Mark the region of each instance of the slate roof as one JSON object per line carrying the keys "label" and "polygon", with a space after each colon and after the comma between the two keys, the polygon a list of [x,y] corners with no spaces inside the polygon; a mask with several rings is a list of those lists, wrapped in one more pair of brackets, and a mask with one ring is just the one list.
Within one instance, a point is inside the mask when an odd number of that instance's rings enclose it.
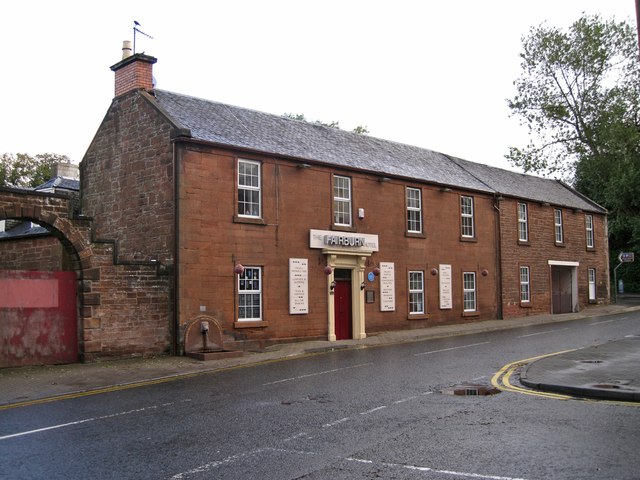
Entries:
{"label": "slate roof", "polygon": [[[51,233],[46,229],[37,224],[33,224],[29,221],[24,221],[18,225],[4,232],[0,232],[0,240],[5,239],[14,239],[39,235],[47,235]],[[75,193],[79,191],[80,183],[78,179],[73,179],[65,177],[57,176],[34,188],[25,188],[25,190],[40,191],[45,191],[52,190],[58,193],[63,190]]]}
{"label": "slate roof", "polygon": [[600,213],[606,213],[606,209],[600,206],[561,181],[505,170],[486,165],[460,159],[452,158],[460,166],[493,189],[496,193],[505,196],[536,201],[541,203],[546,202],[557,206],[578,209]]}
{"label": "slate roof", "polygon": [[51,233],[46,229],[37,224],[33,224],[27,221],[28,222],[22,222],[18,225],[11,229],[5,232],[0,232],[0,240],[5,239],[15,239],[25,237],[29,237],[37,235],[48,235]]}
{"label": "slate roof", "polygon": [[189,130],[192,138],[196,140],[257,151],[269,154],[294,158],[308,162],[316,162],[377,173],[383,175],[419,180],[441,185],[538,201],[561,206],[605,213],[603,208],[585,198],[566,185],[557,181],[508,171],[451,157],[445,154],[426,149],[302,121],[189,96],[156,89],[153,96],[155,104],[178,128]]}
{"label": "slate roof", "polygon": [[52,188],[56,190],[67,190],[77,192],[79,191],[80,183],[78,179],[73,179],[65,177],[57,176],[52,178],[46,182],[34,188],[34,190],[39,191],[50,189]]}

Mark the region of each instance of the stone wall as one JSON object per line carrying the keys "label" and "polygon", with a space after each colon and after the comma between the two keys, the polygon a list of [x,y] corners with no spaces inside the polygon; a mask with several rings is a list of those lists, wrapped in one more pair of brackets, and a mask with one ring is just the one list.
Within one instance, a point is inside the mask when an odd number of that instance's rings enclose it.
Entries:
{"label": "stone wall", "polygon": [[145,98],[146,93],[133,92],[114,100],[81,164],[81,190],[82,212],[93,219],[95,239],[115,240],[119,261],[155,261],[172,265],[174,244],[173,157],[170,136],[171,125],[164,120]]}
{"label": "stone wall", "polygon": [[39,235],[32,237],[28,237],[16,239],[0,239],[0,269],[7,270],[28,270],[51,271],[64,271],[73,269],[71,260],[60,241],[52,235]]}
{"label": "stone wall", "polygon": [[158,354],[172,351],[173,311],[174,215],[173,180],[173,155],[170,137],[171,126],[145,98],[146,92],[137,91],[119,97],[114,100],[81,164],[81,189],[82,213],[92,218],[94,244],[91,256],[87,260],[91,267],[83,286],[90,300],[85,302],[84,313],[86,320],[85,352],[90,357]]}

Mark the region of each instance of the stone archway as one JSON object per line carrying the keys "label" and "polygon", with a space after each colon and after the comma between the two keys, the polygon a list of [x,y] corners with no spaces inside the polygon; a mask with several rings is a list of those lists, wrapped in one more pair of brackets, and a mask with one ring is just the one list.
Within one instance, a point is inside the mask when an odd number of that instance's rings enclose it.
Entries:
{"label": "stone archway", "polygon": [[72,260],[71,270],[76,271],[78,324],[78,358],[81,362],[101,358],[116,358],[176,353],[175,341],[174,280],[173,265],[154,261],[121,260],[118,255],[118,239],[95,239],[92,219],[80,215],[77,197],[60,194],[38,192],[2,187],[0,191],[0,220],[12,219],[29,220],[44,226],[62,245]]}
{"label": "stone archway", "polygon": [[0,358],[0,366],[18,366],[47,363],[68,363],[78,361],[84,355],[83,342],[83,265],[81,253],[90,245],[90,226],[87,220],[72,218],[74,214],[74,198],[66,195],[41,193],[2,188],[0,192],[0,220],[15,220],[23,222],[33,222],[45,229],[48,234],[14,236],[5,236],[0,242],[0,282],[4,284],[0,296],[0,309],[4,311],[0,325],[0,342],[3,346]]}

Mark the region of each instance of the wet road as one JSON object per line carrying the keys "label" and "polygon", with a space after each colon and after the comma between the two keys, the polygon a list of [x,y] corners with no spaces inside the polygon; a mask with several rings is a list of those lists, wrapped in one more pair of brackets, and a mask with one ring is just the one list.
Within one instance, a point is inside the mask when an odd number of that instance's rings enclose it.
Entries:
{"label": "wet road", "polygon": [[445,395],[441,391],[463,382],[489,384],[492,376],[504,365],[517,360],[619,339],[627,335],[640,335],[640,311],[620,315],[384,347],[344,351],[214,373],[153,386],[0,411],[0,478],[21,479],[45,478],[262,479],[521,479],[640,479],[640,406],[592,401],[558,400],[509,392],[483,397]]}

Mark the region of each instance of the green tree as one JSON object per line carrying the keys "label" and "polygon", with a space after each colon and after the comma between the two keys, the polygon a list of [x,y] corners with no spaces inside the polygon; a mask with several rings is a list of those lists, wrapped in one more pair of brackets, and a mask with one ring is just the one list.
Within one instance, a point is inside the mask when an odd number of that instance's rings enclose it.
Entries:
{"label": "green tree", "polygon": [[53,166],[58,163],[70,163],[70,159],[65,155],[46,153],[33,156],[23,153],[12,154],[6,153],[0,156],[0,186],[4,186],[35,187],[51,179],[53,172]]}
{"label": "green tree", "polygon": [[[304,114],[296,114],[286,113],[282,115],[285,118],[311,123],[328,127],[340,129],[339,121],[332,121],[328,123],[318,120],[312,121],[307,119]],[[366,126],[358,125],[352,131],[353,133],[362,134],[367,134],[370,132]]]}
{"label": "green tree", "polygon": [[[625,22],[606,21],[597,16],[584,16],[564,30],[544,25],[532,28],[523,40],[522,73],[514,83],[517,93],[508,103],[512,114],[528,127],[530,140],[525,148],[511,147],[507,157],[515,166],[544,175],[560,176],[572,183],[575,188],[608,209],[611,257],[614,263],[621,250],[640,252],[640,66],[635,26]],[[640,290],[640,272],[636,271],[632,280],[634,290]]]}

